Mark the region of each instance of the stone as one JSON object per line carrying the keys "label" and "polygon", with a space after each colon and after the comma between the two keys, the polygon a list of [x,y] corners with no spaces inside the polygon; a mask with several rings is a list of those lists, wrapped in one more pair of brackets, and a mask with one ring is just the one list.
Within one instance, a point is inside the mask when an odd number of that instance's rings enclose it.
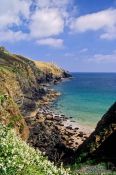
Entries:
{"label": "stone", "polygon": [[76,127],[73,129],[77,130],[80,128]]}
{"label": "stone", "polygon": [[60,126],[64,126],[64,124],[63,123],[59,123]]}
{"label": "stone", "polygon": [[72,126],[68,126],[65,128],[72,130]]}
{"label": "stone", "polygon": [[79,137],[83,137],[83,132],[80,131],[78,135]]}
{"label": "stone", "polygon": [[62,121],[61,120],[59,116],[54,116],[54,120],[58,121]]}
{"label": "stone", "polygon": [[52,120],[53,118],[53,116],[51,115],[47,115],[46,118],[48,120]]}

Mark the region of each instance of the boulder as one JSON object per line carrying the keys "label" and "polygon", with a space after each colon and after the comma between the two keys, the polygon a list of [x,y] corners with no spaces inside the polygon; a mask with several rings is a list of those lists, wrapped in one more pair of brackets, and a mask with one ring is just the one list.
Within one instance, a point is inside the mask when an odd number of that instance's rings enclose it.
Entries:
{"label": "boulder", "polygon": [[46,118],[48,120],[52,120],[53,118],[53,116],[51,115],[47,115]]}
{"label": "boulder", "polygon": [[72,126],[68,126],[65,128],[72,130]]}
{"label": "boulder", "polygon": [[84,134],[81,130],[78,135],[79,137],[83,137]]}

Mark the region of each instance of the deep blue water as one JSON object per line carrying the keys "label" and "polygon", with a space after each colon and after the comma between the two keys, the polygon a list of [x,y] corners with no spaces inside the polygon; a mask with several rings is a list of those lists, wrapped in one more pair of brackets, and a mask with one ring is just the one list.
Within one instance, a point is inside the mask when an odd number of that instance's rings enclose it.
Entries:
{"label": "deep blue water", "polygon": [[108,109],[116,100],[116,73],[72,73],[73,79],[69,80],[67,80],[56,86],[55,85],[55,89],[61,92],[62,94],[54,105],[54,108],[70,117],[72,117],[76,120],[83,124],[94,126],[95,126],[98,121],[102,116]]}

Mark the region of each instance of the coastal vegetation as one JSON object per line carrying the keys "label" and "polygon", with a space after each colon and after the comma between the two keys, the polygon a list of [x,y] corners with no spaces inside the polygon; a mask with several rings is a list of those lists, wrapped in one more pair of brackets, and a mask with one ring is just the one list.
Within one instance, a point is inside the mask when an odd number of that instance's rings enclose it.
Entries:
{"label": "coastal vegetation", "polygon": [[45,156],[44,157],[40,151],[37,151],[30,147],[23,141],[18,137],[17,138],[16,134],[13,129],[10,128],[2,125],[0,123],[0,175],[69,175],[70,173],[71,172],[67,169],[66,171],[62,166],[59,168],[57,168],[54,164],[47,160],[47,159]]}
{"label": "coastal vegetation", "polygon": [[[32,60],[19,55],[9,53],[4,47],[0,47],[0,175],[66,175],[89,174],[108,174],[115,173],[115,161],[113,161],[115,156],[115,143],[112,147],[115,139],[116,121],[116,103],[111,108],[103,117],[98,124],[94,132],[92,133],[86,133],[83,128],[76,127],[72,128],[71,124],[65,125],[64,124],[67,120],[66,116],[62,114],[60,115],[56,114],[48,107],[60,94],[52,89],[51,89],[50,85],[59,83],[62,79],[70,77],[69,73],[52,63],[46,63],[39,61],[32,61]],[[109,168],[109,162],[114,171],[114,172],[106,169]]]}
{"label": "coastal vegetation", "polygon": [[[10,53],[2,46],[0,49],[0,174],[3,175],[27,175],[25,174],[32,175],[51,175],[69,175],[68,170],[65,170],[62,166],[58,168],[48,161],[46,157],[42,155],[41,151],[36,151],[32,148],[27,145],[26,141],[29,136],[29,129],[26,122],[25,123],[24,114],[33,110],[36,109],[39,104],[37,102],[40,97],[46,94],[46,92],[42,86],[41,87],[41,82],[52,81],[53,72],[45,72],[38,68],[33,61],[18,55],[14,55]],[[60,73],[60,69],[57,68],[57,72],[58,70]],[[57,74],[56,77],[57,79]]]}

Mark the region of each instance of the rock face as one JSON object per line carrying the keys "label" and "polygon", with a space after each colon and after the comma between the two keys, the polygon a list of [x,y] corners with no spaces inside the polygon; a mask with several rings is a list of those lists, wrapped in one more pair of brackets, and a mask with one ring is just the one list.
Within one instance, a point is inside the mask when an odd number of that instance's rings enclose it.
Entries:
{"label": "rock face", "polygon": [[115,163],[116,165],[116,101],[107,112],[98,123],[96,128],[95,130],[90,136],[79,148],[76,152],[76,158],[77,160],[80,155],[82,160],[83,162],[89,158],[93,158],[101,161],[103,160],[107,161],[111,161]]}
{"label": "rock face", "polygon": [[[21,134],[22,138],[26,139],[25,138],[25,134],[26,132],[28,136],[28,128],[25,121],[25,117],[38,108],[39,104],[39,100],[44,97],[48,92],[49,90],[45,83],[51,83],[55,81],[59,81],[59,77],[60,79],[65,76],[64,75],[60,68],[56,67],[53,67],[54,75],[50,70],[50,65],[48,64],[47,68],[49,68],[47,72],[46,73],[46,65],[44,62],[43,64],[45,68],[44,70],[40,70],[39,66],[36,66],[35,62],[27,58],[20,55],[13,54],[7,51],[4,47],[0,47],[0,118],[1,122],[5,124],[9,124],[13,126],[17,132]],[[4,98],[5,100],[3,104],[1,104],[1,100],[3,101]],[[45,98],[44,103],[48,103]],[[56,71],[57,70],[59,74],[57,76]],[[8,99],[5,98],[7,95]],[[52,99],[54,98],[53,96]]]}
{"label": "rock face", "polygon": [[[46,94],[48,89],[44,87],[43,88],[42,83],[58,82],[62,77],[67,77],[67,73],[58,67],[54,66],[52,66],[52,71],[54,72],[51,72],[50,67],[51,69],[51,64],[47,63],[43,62],[44,69],[41,69],[41,67],[37,66],[34,61],[31,60],[20,55],[12,54],[5,49],[4,47],[0,47],[0,91],[1,91],[6,94],[9,94],[19,106],[22,113],[23,114],[24,114],[36,108],[36,101]],[[46,64],[47,64],[47,68],[46,65]]]}

